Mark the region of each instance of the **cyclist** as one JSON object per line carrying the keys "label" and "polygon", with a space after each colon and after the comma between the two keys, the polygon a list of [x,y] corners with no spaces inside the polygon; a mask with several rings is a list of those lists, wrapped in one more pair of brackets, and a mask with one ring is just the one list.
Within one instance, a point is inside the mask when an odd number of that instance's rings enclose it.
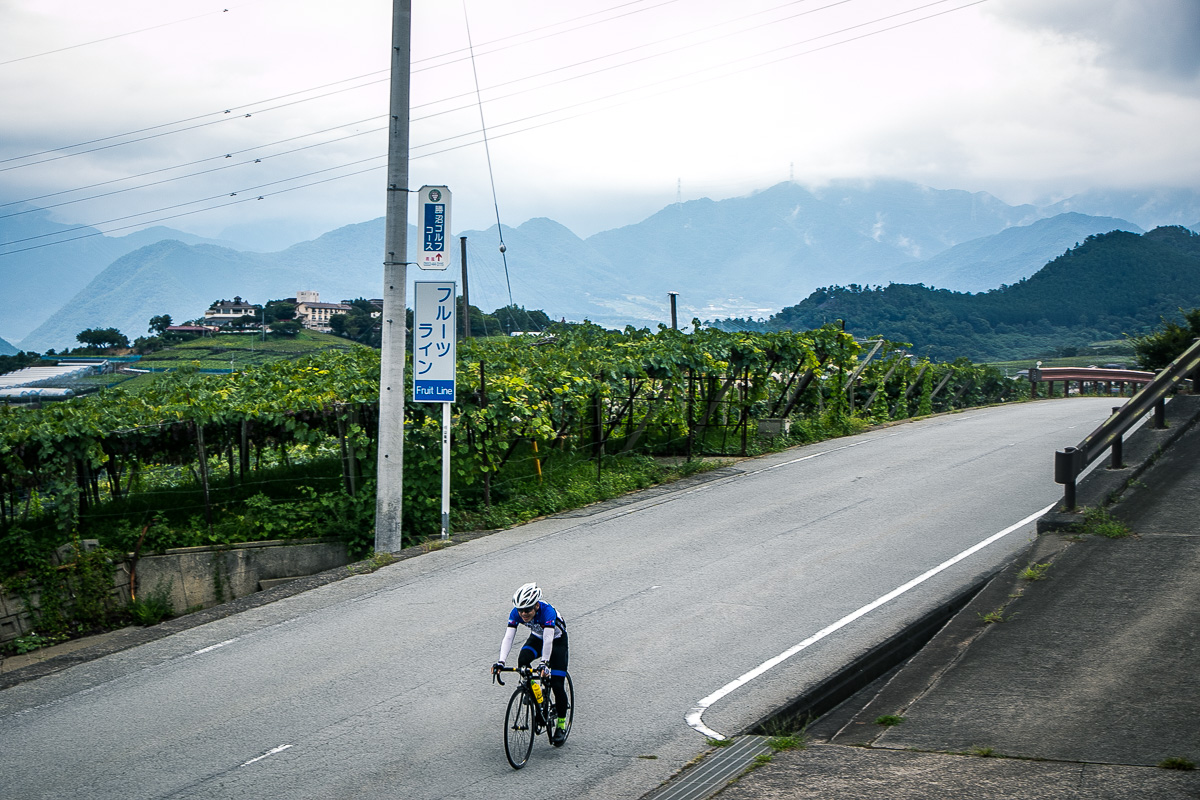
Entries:
{"label": "cyclist", "polygon": [[557,722],[551,738],[556,746],[566,740],[566,727],[567,697],[564,687],[568,661],[568,642],[565,621],[550,604],[542,601],[542,590],[533,582],[521,586],[514,594],[506,632],[500,646],[499,658],[492,668],[493,674],[504,668],[519,625],[529,627],[531,634],[519,652],[518,666],[527,666],[540,657],[541,664],[536,671],[543,680],[548,679],[553,692]]}

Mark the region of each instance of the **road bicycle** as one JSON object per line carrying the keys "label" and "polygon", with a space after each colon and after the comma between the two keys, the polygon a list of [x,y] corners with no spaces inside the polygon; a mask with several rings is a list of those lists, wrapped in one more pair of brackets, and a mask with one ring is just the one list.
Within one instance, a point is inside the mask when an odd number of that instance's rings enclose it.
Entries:
{"label": "road bicycle", "polygon": [[[564,687],[567,702],[565,734],[560,741],[555,742],[553,737],[557,716],[549,684],[536,677],[532,668],[528,666],[503,668],[493,673],[493,680],[501,685],[505,685],[499,673],[508,672],[518,673],[520,679],[510,698],[505,716],[504,739],[506,757],[513,769],[520,769],[528,762],[534,741],[539,734],[546,731],[549,742],[556,747],[561,747],[569,735],[573,720],[574,706],[573,685],[569,673],[564,674]],[[536,698],[532,681],[539,681],[543,700],[539,703]]]}

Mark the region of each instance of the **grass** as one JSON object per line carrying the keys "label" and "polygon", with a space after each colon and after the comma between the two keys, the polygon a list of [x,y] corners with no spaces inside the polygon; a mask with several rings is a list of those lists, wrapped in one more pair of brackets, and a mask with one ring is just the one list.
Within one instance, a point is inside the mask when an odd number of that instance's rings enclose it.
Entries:
{"label": "grass", "polygon": [[685,477],[719,468],[725,462],[696,460],[690,462],[664,463],[647,456],[635,456],[604,459],[603,468],[598,471],[594,460],[577,455],[559,455],[552,469],[546,469],[542,481],[531,475],[518,475],[494,485],[492,507],[474,503],[474,510],[465,504],[451,511],[451,527],[453,531],[499,529],[526,522],[541,516],[575,509]]}
{"label": "grass", "polygon": [[983,623],[988,624],[1003,623],[1008,621],[1013,618],[1016,614],[1012,614],[1006,617],[1003,614],[1003,607],[985,614],[977,611],[977,613]]}
{"label": "grass", "polygon": [[894,726],[900,724],[906,720],[903,716],[895,715],[882,715],[875,719],[875,724],[888,727]]}
{"label": "grass", "polygon": [[[200,369],[235,370],[279,360],[294,360],[313,353],[331,349],[346,349],[359,346],[343,338],[315,331],[304,330],[291,337],[268,336],[265,341],[257,335],[242,335],[226,334],[200,338],[164,349],[147,355],[129,366],[135,369],[172,370],[187,366],[196,366]],[[136,385],[153,380],[152,375],[142,375],[132,380]]]}
{"label": "grass", "polygon": [[66,641],[68,637],[64,635],[40,635],[35,630],[17,638],[6,645],[12,654],[21,655]]}
{"label": "grass", "polygon": [[1020,574],[1020,578],[1027,581],[1035,581],[1044,579],[1051,564],[1049,562],[1040,564],[1030,563]]}
{"label": "grass", "polygon": [[374,572],[383,567],[395,563],[397,559],[392,553],[372,551],[364,560],[351,565],[348,568],[355,574],[368,574]]}
{"label": "grass", "polygon": [[1169,757],[1158,763],[1158,767],[1166,769],[1183,770],[1189,771],[1196,769],[1196,764],[1188,759],[1180,757]]}
{"label": "grass", "polygon": [[174,609],[168,597],[164,594],[153,594],[142,599],[136,599],[130,602],[126,609],[135,624],[145,627],[154,626],[174,616]]}
{"label": "grass", "polygon": [[794,734],[773,736],[768,739],[767,744],[776,752],[791,750],[805,749],[807,746],[807,736],[803,733],[796,733]]}
{"label": "grass", "polygon": [[1102,536],[1110,539],[1125,538],[1130,536],[1134,533],[1122,522],[1114,517],[1104,507],[1095,507],[1084,510],[1081,532],[1085,534]]}

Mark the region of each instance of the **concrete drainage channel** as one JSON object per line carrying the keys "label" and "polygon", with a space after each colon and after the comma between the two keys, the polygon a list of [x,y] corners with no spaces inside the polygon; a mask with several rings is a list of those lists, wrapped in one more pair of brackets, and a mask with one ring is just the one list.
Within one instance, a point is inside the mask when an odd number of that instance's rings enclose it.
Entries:
{"label": "concrete drainage channel", "polygon": [[844,668],[757,722],[743,735],[736,737],[732,745],[715,749],[694,766],[687,768],[665,784],[643,796],[642,800],[705,800],[712,797],[751,766],[757,757],[770,752],[769,732],[798,730],[835,708],[912,657],[923,647],[1000,572],[1003,567],[989,574],[856,659]]}

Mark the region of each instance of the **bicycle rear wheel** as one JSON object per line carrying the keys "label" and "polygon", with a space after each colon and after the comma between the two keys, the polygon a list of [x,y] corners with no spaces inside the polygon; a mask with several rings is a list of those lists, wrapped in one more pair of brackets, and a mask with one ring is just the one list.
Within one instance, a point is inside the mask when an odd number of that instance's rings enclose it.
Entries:
{"label": "bicycle rear wheel", "polygon": [[531,752],[535,735],[534,730],[534,718],[535,712],[533,698],[527,689],[520,687],[514,691],[509,701],[506,713],[504,735],[505,752],[510,765],[515,769],[520,769],[526,764]]}

